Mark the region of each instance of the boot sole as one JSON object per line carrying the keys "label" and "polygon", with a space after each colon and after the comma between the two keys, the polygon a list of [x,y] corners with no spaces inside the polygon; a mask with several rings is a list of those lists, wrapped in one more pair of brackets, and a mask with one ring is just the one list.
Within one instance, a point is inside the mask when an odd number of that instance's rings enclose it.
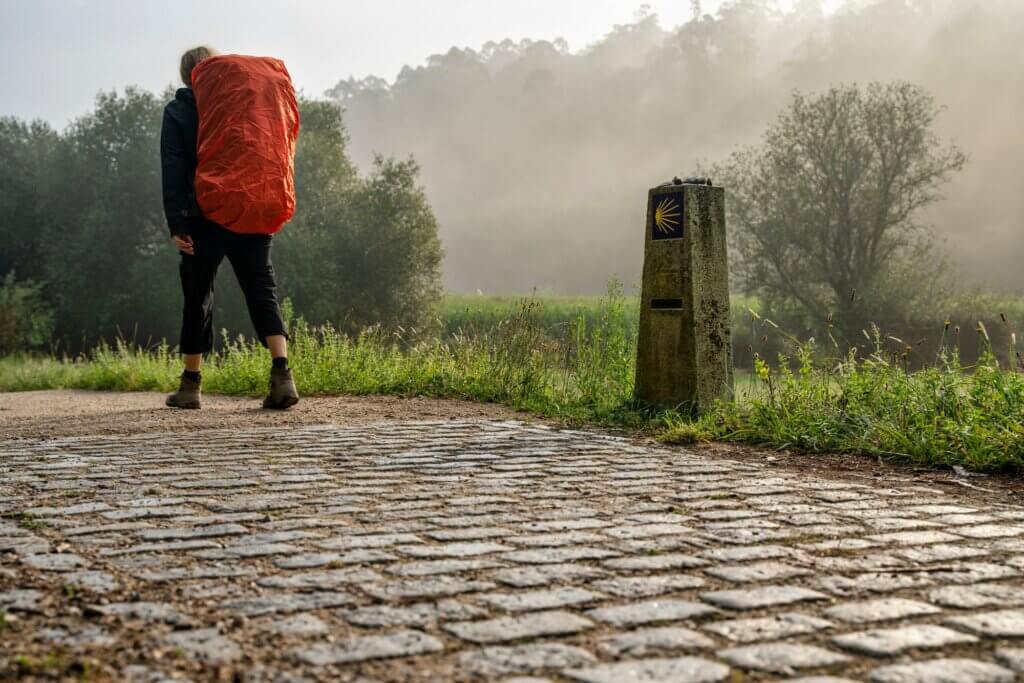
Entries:
{"label": "boot sole", "polygon": [[182,409],[200,409],[201,405],[198,401],[196,402],[178,403],[168,402],[164,402],[167,407]]}
{"label": "boot sole", "polygon": [[284,410],[296,405],[299,401],[299,397],[295,396],[288,396],[273,404],[269,399],[264,399],[263,406],[264,409],[278,410]]}

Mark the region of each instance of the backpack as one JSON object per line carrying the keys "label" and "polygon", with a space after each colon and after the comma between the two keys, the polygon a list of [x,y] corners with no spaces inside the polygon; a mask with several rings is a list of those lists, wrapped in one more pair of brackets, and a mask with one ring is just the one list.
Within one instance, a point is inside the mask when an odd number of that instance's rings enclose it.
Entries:
{"label": "backpack", "polygon": [[274,234],[293,216],[296,204],[294,182],[294,156],[300,121],[296,94],[289,74],[282,61],[273,58],[236,55],[224,55],[206,58],[193,69],[192,80],[199,120],[197,147],[198,161],[194,184],[197,202],[205,218],[237,233]]}

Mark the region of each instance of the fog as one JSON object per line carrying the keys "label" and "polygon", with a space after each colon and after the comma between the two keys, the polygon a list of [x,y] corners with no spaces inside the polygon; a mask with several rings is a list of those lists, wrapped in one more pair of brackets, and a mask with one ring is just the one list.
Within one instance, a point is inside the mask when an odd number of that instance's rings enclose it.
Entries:
{"label": "fog", "polygon": [[939,121],[939,136],[962,147],[971,157],[967,168],[946,189],[947,199],[921,217],[945,243],[966,284],[1018,291],[1024,288],[1019,265],[1024,255],[1024,195],[1017,172],[1024,145],[1019,121],[1024,95],[1020,82],[1024,68],[1024,4],[1017,0],[886,0],[851,2],[828,14],[817,0],[801,0],[792,11],[780,12],[772,2],[750,0],[728,4],[713,15],[698,11],[685,24],[666,28],[655,15],[639,16],[634,23],[610,27],[608,34],[582,51],[572,51],[561,41],[492,42],[474,50],[455,49],[405,69],[392,81],[375,78],[342,81],[328,93],[345,107],[353,159],[365,166],[375,153],[416,157],[422,167],[422,180],[439,219],[445,251],[444,284],[453,291],[590,293],[601,291],[612,274],[630,285],[638,281],[642,248],[646,188],[721,160],[739,146],[754,144],[795,90],[816,91],[834,84],[905,79],[923,85],[946,110]]}

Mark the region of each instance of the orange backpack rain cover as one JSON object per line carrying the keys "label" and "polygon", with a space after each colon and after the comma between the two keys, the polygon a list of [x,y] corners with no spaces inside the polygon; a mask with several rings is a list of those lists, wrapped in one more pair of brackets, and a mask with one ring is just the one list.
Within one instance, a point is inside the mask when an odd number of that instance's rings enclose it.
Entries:
{"label": "orange backpack rain cover", "polygon": [[199,119],[198,140],[198,165],[194,182],[197,201],[205,218],[237,233],[274,234],[293,216],[296,206],[294,182],[294,156],[300,121],[296,94],[289,74],[282,61],[273,58],[223,54],[203,60],[191,73]]}

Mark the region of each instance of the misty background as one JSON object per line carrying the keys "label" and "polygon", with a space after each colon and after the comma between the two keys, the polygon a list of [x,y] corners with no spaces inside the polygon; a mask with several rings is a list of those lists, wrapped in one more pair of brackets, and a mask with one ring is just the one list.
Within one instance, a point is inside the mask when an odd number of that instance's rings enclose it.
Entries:
{"label": "misty background", "polygon": [[[968,153],[970,162],[946,189],[947,200],[925,214],[968,284],[1019,292],[1023,199],[1016,171],[1023,145],[1018,122],[1024,98],[1019,82],[1023,64],[1024,4],[1016,0],[866,0],[830,5],[812,0],[780,4],[766,0],[743,0],[729,3],[667,2],[625,13],[623,3],[510,3],[462,13],[461,3],[384,3],[376,9],[345,10],[356,15],[342,27],[324,16],[313,36],[276,27],[263,10],[232,31],[204,31],[245,11],[238,3],[217,3],[210,16],[157,45],[142,32],[127,30],[133,19],[175,21],[146,3],[136,3],[124,21],[129,45],[108,45],[110,52],[81,54],[86,66],[98,59],[107,81],[90,85],[93,90],[138,82],[159,92],[180,51],[194,42],[209,42],[226,51],[280,53],[305,91],[336,74],[325,95],[343,108],[351,158],[361,168],[369,168],[375,153],[415,158],[421,166],[420,180],[437,217],[444,252],[443,285],[451,291],[586,293],[602,292],[610,275],[634,285],[640,276],[645,190],[656,183],[712,165],[739,147],[753,144],[796,89],[815,92],[836,84],[904,80],[920,84],[946,108],[936,131]],[[55,3],[48,0],[29,12],[4,4],[3,51],[15,51],[31,37],[25,22],[49,21],[53,14],[99,10],[101,19],[126,3]],[[69,114],[54,97],[35,99],[16,87],[0,114],[49,117],[58,127]],[[56,69],[80,58],[73,43],[28,74],[5,58],[5,69],[42,92],[59,90],[51,79],[39,79],[38,68]],[[353,63],[330,57],[337,44],[361,34],[358,53],[379,52],[381,75],[350,77],[373,62]],[[494,21],[474,21],[483,16],[520,17],[514,28],[538,30],[533,38],[510,40]],[[472,48],[438,45],[483,31],[494,32]],[[438,50],[424,60],[407,56],[411,43]],[[373,31],[357,24],[358,12],[375,14]],[[409,62],[390,78],[387,63],[401,57]],[[539,27],[565,26],[572,42]],[[275,4],[279,11],[315,15],[317,11]],[[308,46],[308,57],[288,59],[298,43]],[[54,21],[47,31],[67,31],[66,22]],[[78,40],[91,40],[80,25]]]}

